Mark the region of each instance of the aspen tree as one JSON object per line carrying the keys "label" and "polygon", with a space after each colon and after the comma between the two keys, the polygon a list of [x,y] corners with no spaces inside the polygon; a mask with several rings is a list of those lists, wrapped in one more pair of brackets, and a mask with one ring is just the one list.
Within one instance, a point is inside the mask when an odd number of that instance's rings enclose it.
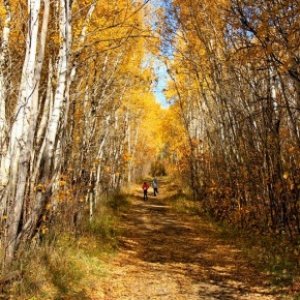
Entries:
{"label": "aspen tree", "polygon": [[24,62],[20,87],[20,92],[16,109],[15,118],[12,126],[7,154],[9,158],[9,181],[5,193],[3,201],[8,204],[8,225],[6,237],[6,260],[8,264],[11,262],[18,244],[18,238],[21,215],[22,215],[24,199],[26,191],[30,158],[32,154],[34,139],[34,133],[36,124],[38,104],[37,89],[39,84],[40,70],[36,68],[38,55],[37,49],[39,29],[39,19],[41,0],[30,0],[28,9],[29,16],[28,30],[26,42],[26,53]]}
{"label": "aspen tree", "polygon": [[7,90],[7,81],[6,77],[8,65],[9,47],[9,41],[11,21],[11,15],[10,0],[4,1],[5,15],[6,13],[2,34],[0,49],[0,153],[1,151],[0,158],[0,192],[6,184],[8,179],[7,176],[7,168],[6,164],[8,158],[6,157],[7,147],[7,142],[8,126],[6,116]]}

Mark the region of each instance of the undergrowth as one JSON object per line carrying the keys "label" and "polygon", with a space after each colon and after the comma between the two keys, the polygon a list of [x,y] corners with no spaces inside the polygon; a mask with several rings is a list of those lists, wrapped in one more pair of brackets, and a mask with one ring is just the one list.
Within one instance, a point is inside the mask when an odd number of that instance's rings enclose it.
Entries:
{"label": "undergrowth", "polygon": [[175,209],[176,212],[181,213],[196,215],[199,215],[201,212],[201,207],[199,203],[200,202],[190,200],[190,196],[186,194],[182,193],[178,193],[169,198],[171,206]]}
{"label": "undergrowth", "polygon": [[7,287],[3,296],[6,299],[54,300],[65,299],[79,300],[90,299],[94,297],[103,297],[103,292],[98,287],[99,278],[109,276],[109,271],[106,266],[106,262],[111,259],[115,255],[118,248],[118,237],[120,233],[119,218],[119,214],[121,210],[126,208],[127,200],[121,195],[113,195],[101,200],[101,204],[97,209],[93,221],[84,221],[76,232],[76,234],[70,230],[64,229],[55,240],[45,239],[40,245],[29,251],[23,252],[14,267],[14,271],[18,270],[22,275],[20,280],[17,280]]}
{"label": "undergrowth", "polygon": [[300,241],[291,243],[285,236],[262,235],[252,231],[242,230],[236,226],[222,222],[218,222],[204,212],[200,201],[192,201],[188,195],[180,194],[173,196],[170,202],[172,207],[179,214],[197,215],[213,226],[216,236],[222,239],[237,246],[257,269],[270,275],[272,286],[283,288],[292,288],[295,298],[300,300],[300,276],[299,265]]}
{"label": "undergrowth", "polygon": [[232,242],[239,247],[256,268],[270,276],[271,282],[274,286],[293,289],[296,294],[299,294],[295,299],[299,299],[300,294],[299,278],[300,278],[299,265],[300,262],[299,257],[299,245],[295,241],[291,242],[288,238],[284,236],[267,234],[263,235],[258,233],[252,232],[233,227],[225,222],[217,222],[218,235],[227,241]]}

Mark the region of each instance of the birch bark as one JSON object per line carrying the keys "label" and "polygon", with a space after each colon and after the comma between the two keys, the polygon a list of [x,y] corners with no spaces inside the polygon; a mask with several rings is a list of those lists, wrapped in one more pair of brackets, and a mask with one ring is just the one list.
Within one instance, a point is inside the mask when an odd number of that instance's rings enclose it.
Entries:
{"label": "birch bark", "polygon": [[10,0],[4,0],[4,7],[6,11],[6,16],[2,33],[2,40],[0,48],[0,175],[0,192],[6,184],[8,179],[7,164],[7,159],[6,155],[7,151],[7,126],[6,113],[7,91],[7,84],[5,76],[5,71],[7,68],[9,48],[10,25],[11,21]]}
{"label": "birch bark", "polygon": [[[41,153],[37,161],[36,172],[40,171],[40,181],[44,183],[49,180],[49,183],[44,194],[40,190],[36,197],[34,209],[30,217],[27,221],[23,228],[27,238],[29,239],[33,237],[36,228],[39,221],[42,216],[43,210],[55,187],[55,180],[58,174],[57,166],[61,163],[61,156],[57,155],[62,144],[59,137],[59,133],[63,118],[67,119],[67,114],[64,114],[65,112],[66,105],[69,99],[69,86],[70,80],[69,73],[69,61],[72,38],[71,27],[71,0],[60,0],[60,16],[59,25],[61,36],[61,46],[58,61],[58,75],[57,73],[58,83],[56,88],[52,107],[52,91],[48,90],[49,93],[50,108],[50,113],[45,135],[41,149]],[[48,89],[52,88],[48,86]]]}
{"label": "birch bark", "polygon": [[36,123],[36,113],[38,105],[38,93],[37,89],[38,85],[37,79],[39,70],[36,69],[39,26],[39,16],[41,5],[41,0],[31,0],[28,7],[29,17],[28,31],[26,41],[26,51],[21,80],[20,89],[14,122],[12,126],[10,139],[6,158],[9,163],[9,179],[6,192],[5,191],[4,200],[8,205],[8,221],[6,239],[6,246],[5,261],[8,265],[12,261],[17,245],[18,240],[17,237],[22,213],[25,194],[27,184],[29,163],[32,152],[33,140]]}
{"label": "birch bark", "polygon": [[49,176],[51,172],[58,164],[59,158],[55,156],[56,151],[58,151],[58,135],[63,113],[69,98],[68,92],[69,66],[69,62],[72,39],[71,22],[71,0],[60,0],[60,22],[59,26],[61,35],[61,45],[58,63],[58,84],[55,93],[52,113],[49,120],[45,138],[46,140],[45,149],[43,154],[45,161],[45,167],[44,172],[45,176]]}

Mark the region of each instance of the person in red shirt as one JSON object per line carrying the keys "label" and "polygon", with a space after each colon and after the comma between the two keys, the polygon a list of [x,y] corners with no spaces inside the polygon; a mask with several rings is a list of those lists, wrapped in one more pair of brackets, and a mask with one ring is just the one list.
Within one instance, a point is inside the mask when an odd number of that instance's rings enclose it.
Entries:
{"label": "person in red shirt", "polygon": [[142,186],[142,188],[144,192],[144,199],[145,201],[148,200],[148,190],[150,186],[147,182],[144,182]]}

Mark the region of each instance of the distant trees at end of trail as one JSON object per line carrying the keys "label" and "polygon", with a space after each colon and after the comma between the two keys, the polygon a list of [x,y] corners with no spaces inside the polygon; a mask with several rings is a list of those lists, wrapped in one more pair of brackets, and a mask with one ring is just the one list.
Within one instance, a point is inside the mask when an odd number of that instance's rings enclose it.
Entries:
{"label": "distant trees at end of trail", "polygon": [[158,160],[156,161],[151,164],[151,168],[150,173],[152,177],[157,176],[166,176],[167,174],[166,168],[162,161]]}

